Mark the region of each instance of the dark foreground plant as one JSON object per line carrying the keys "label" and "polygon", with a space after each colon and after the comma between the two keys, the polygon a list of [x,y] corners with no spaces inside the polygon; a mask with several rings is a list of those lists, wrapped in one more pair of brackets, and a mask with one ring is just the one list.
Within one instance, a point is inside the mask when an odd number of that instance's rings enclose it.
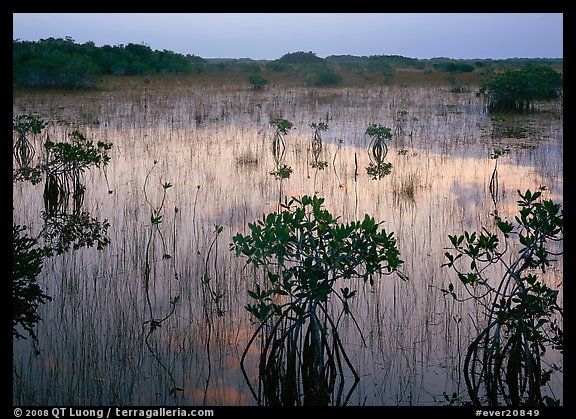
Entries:
{"label": "dark foreground plant", "polygon": [[[495,215],[495,222],[500,234],[491,234],[488,230],[449,237],[454,250],[444,253],[449,262],[442,265],[453,269],[472,300],[483,307],[487,317],[477,336],[469,345],[464,362],[465,380],[470,398],[475,405],[485,405],[536,406],[548,404],[557,404],[558,400],[543,394],[542,389],[549,381],[552,374],[560,368],[545,361],[544,356],[549,349],[563,353],[563,334],[562,329],[563,309],[557,303],[558,291],[546,284],[546,273],[555,256],[562,254],[561,243],[563,239],[563,215],[559,205],[550,200],[540,199],[545,187],[541,187],[535,192],[519,193],[519,216],[515,216],[515,225]],[[504,267],[504,274],[499,278],[490,278],[492,264]],[[514,236],[521,245],[518,254],[512,255],[510,242]],[[452,283],[443,292],[461,301]]]}
{"label": "dark foreground plant", "polygon": [[[249,225],[250,233],[246,235],[236,234],[230,249],[238,256],[247,257],[247,264],[264,270],[264,283],[255,282],[254,289],[248,292],[254,303],[246,305],[246,309],[258,320],[259,325],[249,341],[241,359],[242,371],[258,404],[277,405],[346,405],[360,378],[347,356],[338,334],[338,326],[343,315],[352,315],[348,302],[358,292],[349,288],[353,283],[349,279],[358,278],[371,284],[382,274],[388,275],[396,271],[402,263],[393,233],[387,233],[377,221],[367,215],[363,220],[343,224],[327,210],[323,208],[324,198],[304,196],[282,204],[279,212],[269,214]],[[246,355],[259,333],[262,337],[258,367],[260,388],[257,395],[243,367]],[[354,377],[354,382],[343,401],[344,371],[346,365]]]}

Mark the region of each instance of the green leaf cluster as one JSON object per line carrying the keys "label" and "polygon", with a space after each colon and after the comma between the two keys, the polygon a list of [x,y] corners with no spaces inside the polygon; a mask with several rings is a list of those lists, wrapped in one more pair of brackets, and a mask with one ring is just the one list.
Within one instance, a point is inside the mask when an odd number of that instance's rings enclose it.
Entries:
{"label": "green leaf cluster", "polygon": [[[247,258],[246,264],[265,270],[266,276],[266,286],[257,285],[249,294],[257,303],[246,307],[255,317],[262,321],[272,314],[290,312],[296,320],[308,316],[307,308],[318,302],[326,302],[334,292],[344,302],[356,294],[345,287],[339,291],[334,287],[337,281],[354,278],[359,278],[372,284],[378,275],[393,273],[403,264],[393,233],[388,233],[373,218],[366,215],[362,221],[342,223],[323,207],[324,198],[306,195],[300,198],[293,197],[290,201],[284,203],[280,212],[267,214],[261,219],[249,224],[250,233],[245,235],[239,233],[234,236],[231,249],[236,255]],[[279,297],[288,297],[284,305],[276,302]]]}

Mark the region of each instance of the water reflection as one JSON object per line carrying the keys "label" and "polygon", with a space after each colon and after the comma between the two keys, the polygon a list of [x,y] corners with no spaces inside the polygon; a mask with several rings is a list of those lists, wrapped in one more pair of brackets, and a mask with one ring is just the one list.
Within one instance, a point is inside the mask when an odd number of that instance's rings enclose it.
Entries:
{"label": "water reflection", "polygon": [[[98,220],[107,220],[110,243],[101,252],[84,248],[49,259],[38,279],[55,300],[39,308],[44,320],[37,330],[42,355],[36,358],[28,342],[14,340],[14,380],[13,400],[14,404],[73,405],[97,404],[148,405],[255,404],[240,370],[241,354],[254,330],[245,307],[248,291],[259,277],[228,252],[228,244],[237,232],[246,233],[247,224],[276,209],[279,196],[321,193],[329,210],[346,221],[370,214],[395,233],[410,282],[383,280],[361,291],[352,306],[366,344],[352,323],[343,322],[340,337],[361,380],[348,404],[358,405],[444,404],[443,393],[466,395],[460,372],[463,352],[475,330],[475,320],[482,314],[476,307],[447,300],[440,291],[447,284],[447,272],[441,268],[448,235],[492,225],[494,206],[488,185],[495,166],[489,155],[497,147],[510,147],[511,152],[498,162],[498,214],[511,219],[517,212],[517,191],[547,185],[547,199],[563,202],[562,113],[529,116],[536,138],[491,137],[493,123],[472,93],[454,95],[440,88],[324,89],[311,94],[308,89],[271,90],[255,95],[238,87],[223,91],[220,86],[183,85],[177,91],[157,85],[148,94],[146,111],[142,104],[143,86],[131,85],[131,90],[95,92],[63,96],[57,92],[14,98],[14,114],[30,109],[52,121],[76,120],[79,108],[100,122],[81,127],[87,138],[98,138],[116,145],[105,173],[91,170],[82,179],[87,191],[80,206]],[[392,174],[374,182],[363,169],[370,163],[365,130],[371,122],[394,127],[401,109],[418,120],[403,125],[413,135],[393,137],[386,159],[394,166]],[[161,228],[165,242],[154,247],[149,259],[155,278],[144,288],[146,245],[150,236],[150,211],[143,194],[144,180],[156,159],[148,191],[150,202],[160,202],[164,182],[174,185],[167,191]],[[14,224],[31,225],[44,206],[41,189],[29,183],[14,184]],[[274,132],[269,124],[270,116],[281,115],[295,125],[286,138],[284,161],[294,171],[280,183],[268,173],[276,167],[270,148]],[[324,156],[334,169],[318,171],[308,179],[307,151],[310,143],[310,122],[328,120],[329,129],[322,134]],[[147,339],[182,391],[170,395],[173,382],[147,349],[142,325],[151,318],[148,294],[155,319],[170,313],[174,296],[181,296],[173,314]],[[219,297],[220,317],[205,292],[206,260]],[[60,123],[48,128],[51,139],[67,135],[71,129]],[[563,277],[561,256],[557,271],[551,271],[550,281],[558,285]],[[215,225],[223,226],[217,250],[212,246]],[[550,385],[559,396],[563,377],[558,374]],[[246,361],[257,365],[258,351],[248,352]],[[250,379],[257,380],[257,369],[247,371]],[[163,260],[164,247],[173,258]]]}
{"label": "water reflection", "polygon": [[[39,313],[41,305],[53,300],[37,281],[47,258],[61,255],[67,251],[93,247],[100,251],[110,242],[106,235],[109,224],[92,217],[90,213],[82,210],[82,206],[85,189],[81,182],[80,172],[102,162],[107,163],[108,157],[105,152],[112,146],[98,142],[98,149],[104,148],[103,154],[93,153],[94,149],[78,131],[74,131],[74,143],[62,142],[54,143],[47,137],[43,144],[46,155],[34,166],[35,147],[27,138],[28,134],[40,135],[47,124],[40,118],[31,114],[14,117],[13,127],[18,137],[14,146],[14,157],[17,164],[13,172],[13,183],[29,182],[32,186],[40,183],[44,174],[45,180],[43,197],[44,209],[40,214],[42,226],[36,237],[29,235],[27,231],[34,231],[35,222],[23,226],[17,223],[13,223],[13,336],[17,339],[27,339],[20,329],[24,329],[31,338],[35,355],[40,353],[37,347],[38,339],[35,329],[37,325],[43,318]],[[70,213],[68,206],[71,197],[73,203]]]}

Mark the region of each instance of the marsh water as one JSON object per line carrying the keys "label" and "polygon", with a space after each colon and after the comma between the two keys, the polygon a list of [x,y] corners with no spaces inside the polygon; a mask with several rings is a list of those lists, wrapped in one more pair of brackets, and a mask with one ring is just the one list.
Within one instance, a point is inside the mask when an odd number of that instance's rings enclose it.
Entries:
{"label": "marsh water", "polygon": [[[189,78],[167,84],[159,80],[128,79],[97,90],[82,92],[45,91],[20,93],[13,98],[13,115],[34,113],[51,122],[43,135],[31,138],[39,157],[46,132],[53,141],[62,141],[76,128],[90,140],[112,142],[109,165],[83,173],[85,192],[82,208],[98,220],[108,220],[110,244],[102,250],[83,248],[46,259],[38,280],[52,300],[39,307],[38,355],[30,340],[13,340],[13,403],[20,405],[256,405],[240,368],[240,357],[256,326],[245,307],[250,301],[247,291],[263,278],[228,250],[233,234],[248,232],[248,223],[278,209],[280,198],[316,194],[325,198],[325,206],[343,221],[359,220],[369,213],[396,237],[408,282],[393,276],[382,277],[372,286],[351,280],[344,285],[360,291],[350,304],[357,326],[349,317],[341,321],[340,337],[361,379],[348,404],[353,405],[445,405],[443,394],[467,396],[461,370],[466,348],[485,317],[475,304],[458,302],[441,292],[451,281],[460,292],[454,272],[442,266],[450,235],[494,227],[491,212],[511,220],[517,212],[517,191],[546,186],[545,198],[563,202],[563,117],[561,104],[548,104],[531,113],[491,118],[474,92],[452,94],[447,85],[430,87],[377,86],[352,88],[270,87],[264,92],[251,92],[246,85],[194,84]],[[42,229],[43,184],[13,183],[13,221],[37,233]],[[402,128],[388,144],[387,160],[393,165],[390,175],[375,181],[365,171],[369,161],[365,131],[370,123]],[[293,123],[286,140],[285,163],[294,169],[289,179],[279,180],[269,174],[275,168],[271,145],[273,135],[272,118],[285,118]],[[312,122],[326,122],[321,159],[329,164],[322,171],[311,167]],[[494,197],[488,188],[496,161],[489,157],[495,148],[511,150],[498,159],[498,192]],[[562,292],[562,256],[547,274],[547,281]],[[562,400],[562,376],[555,373],[544,392]],[[256,383],[258,350],[248,352],[248,376]],[[176,296],[175,312],[148,336],[150,320],[169,316]],[[549,352],[547,362],[562,367],[561,355]],[[150,214],[159,209],[163,221],[153,227]],[[204,276],[212,278],[207,289]],[[215,226],[224,227],[216,236]]]}

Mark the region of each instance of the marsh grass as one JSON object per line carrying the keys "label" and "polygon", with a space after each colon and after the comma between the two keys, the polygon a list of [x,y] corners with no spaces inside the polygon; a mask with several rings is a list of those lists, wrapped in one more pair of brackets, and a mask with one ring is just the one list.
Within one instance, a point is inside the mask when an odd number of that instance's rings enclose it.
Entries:
{"label": "marsh grass", "polygon": [[[353,405],[420,405],[445,403],[442,393],[466,396],[460,373],[463,352],[483,313],[468,305],[453,305],[439,291],[446,286],[446,272],[441,268],[446,236],[492,223],[489,213],[495,209],[488,189],[495,162],[486,157],[494,148],[510,146],[511,155],[498,163],[499,197],[496,208],[502,217],[516,213],[516,191],[546,184],[549,198],[562,203],[563,189],[562,112],[558,106],[530,116],[531,136],[521,139],[491,136],[493,124],[473,92],[452,94],[447,83],[418,72],[397,76],[391,85],[380,85],[376,79],[352,86],[345,75],[342,87],[311,89],[300,84],[297,74],[284,85],[285,76],[272,77],[265,92],[249,92],[247,82],[225,82],[225,75],[151,77],[146,85],[141,78],[109,78],[102,89],[80,92],[20,90],[14,94],[13,113],[33,112],[54,123],[46,129],[55,139],[81,126],[87,137],[115,143],[106,172],[87,173],[83,180],[88,191],[82,204],[96,217],[109,220],[111,243],[100,253],[87,249],[53,259],[38,279],[55,300],[41,308],[44,320],[37,327],[41,356],[34,356],[30,343],[13,341],[13,403],[24,405],[241,405],[254,403],[239,366],[242,352],[254,330],[244,306],[254,283],[262,280],[254,270],[244,269],[227,248],[235,232],[246,232],[248,223],[275,209],[279,198],[322,192],[328,209],[348,221],[361,218],[365,213],[385,221],[385,228],[395,233],[410,281],[379,281],[377,286],[363,290],[350,306],[361,329],[344,320],[339,337],[361,379],[348,404]],[[181,296],[173,315],[149,337],[149,343],[182,390],[174,397],[170,378],[147,349],[142,324],[150,318],[143,278],[151,215],[141,187],[154,159],[157,163],[149,181],[152,186],[170,182],[162,225],[165,241],[151,252],[150,304],[156,317],[170,313],[172,297]],[[407,123],[414,135],[394,137],[387,147],[394,172],[376,183],[360,170],[368,165],[366,126],[376,121],[392,128],[399,109],[418,119]],[[39,230],[38,212],[43,205],[41,185],[13,184],[13,221]],[[284,161],[294,172],[281,184],[268,173],[276,166],[270,148],[273,133],[269,124],[271,115],[280,115],[295,124],[287,139]],[[329,129],[322,134],[323,154],[334,169],[311,172],[305,158],[310,145],[310,122],[328,120]],[[212,289],[220,296],[217,309],[203,281],[207,260]],[[162,187],[148,189],[150,203],[161,201]],[[552,280],[562,290],[562,261]],[[562,376],[558,375],[550,390],[561,394]],[[246,353],[247,363],[257,365],[258,351]],[[224,227],[213,246],[215,224]],[[257,368],[246,371],[257,382]],[[164,246],[173,259],[162,259]],[[550,353],[551,362],[561,363],[561,359]]]}

